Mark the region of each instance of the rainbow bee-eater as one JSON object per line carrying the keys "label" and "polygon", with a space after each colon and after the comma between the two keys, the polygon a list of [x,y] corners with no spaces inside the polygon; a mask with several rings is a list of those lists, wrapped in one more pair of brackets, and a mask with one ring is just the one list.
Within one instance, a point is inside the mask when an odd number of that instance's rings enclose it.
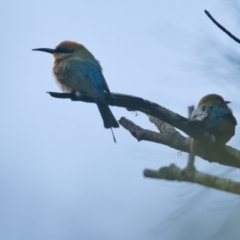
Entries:
{"label": "rainbow bee-eater", "polygon": [[[215,137],[217,143],[222,145],[227,143],[235,134],[235,128],[237,124],[236,118],[233,115],[232,110],[228,107],[229,101],[225,101],[222,97],[216,94],[210,94],[203,97],[199,102],[196,110],[193,111],[191,115],[191,120],[196,121],[201,121],[204,125],[206,130],[210,133]],[[190,143],[190,149],[194,150],[194,145],[196,145],[196,141],[192,139]]]}
{"label": "rainbow bee-eater", "polygon": [[53,55],[54,62],[53,71],[54,76],[57,84],[63,92],[73,92],[93,98],[97,105],[100,113],[102,117],[105,128],[118,128],[119,124],[113,115],[105,99],[105,92],[111,94],[109,88],[105,79],[102,72],[102,68],[98,60],[82,45],[78,43],[70,41],[63,41],[53,49],[46,48],[42,48],[32,49],[35,51],[41,51],[49,53]]}

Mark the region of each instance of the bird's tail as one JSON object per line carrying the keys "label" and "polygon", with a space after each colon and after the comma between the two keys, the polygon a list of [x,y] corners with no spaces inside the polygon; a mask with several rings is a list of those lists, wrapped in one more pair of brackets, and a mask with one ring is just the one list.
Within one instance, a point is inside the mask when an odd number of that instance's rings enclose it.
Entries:
{"label": "bird's tail", "polygon": [[106,128],[118,128],[119,126],[118,122],[117,121],[111,111],[109,107],[106,103],[101,102],[97,102],[97,104],[98,108],[103,120],[104,126]]}

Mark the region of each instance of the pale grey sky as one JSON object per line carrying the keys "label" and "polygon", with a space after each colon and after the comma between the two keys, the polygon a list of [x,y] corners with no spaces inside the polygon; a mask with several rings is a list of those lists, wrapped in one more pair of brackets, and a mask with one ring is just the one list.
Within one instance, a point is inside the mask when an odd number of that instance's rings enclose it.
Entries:
{"label": "pale grey sky", "polygon": [[[101,63],[107,81],[111,91],[139,96],[155,102],[182,115],[187,117],[187,107],[192,104],[196,104],[201,97],[209,93],[217,93],[232,102],[231,107],[239,120],[239,86],[234,85],[235,80],[229,77],[229,81],[212,76],[206,69],[207,60],[212,71],[220,62],[226,77],[229,73],[218,56],[215,42],[232,50],[239,54],[239,46],[213,25],[204,13],[204,9],[208,10],[224,25],[237,35],[239,27],[239,17],[233,7],[218,1],[164,0],[134,1],[73,1],[50,1],[10,0],[2,2],[0,10],[1,76],[2,89],[0,98],[1,118],[0,165],[0,239],[5,240],[54,240],[85,239],[110,240],[127,239],[136,240],[209,239],[214,234],[219,232],[228,216],[232,211],[236,212],[238,201],[236,196],[187,184],[146,179],[142,176],[145,168],[156,169],[174,162],[183,167],[186,162],[187,156],[165,146],[144,142],[138,142],[122,128],[114,130],[118,144],[114,144],[110,130],[104,129],[100,115],[95,105],[51,98],[46,91],[60,91],[54,82],[51,71],[53,63],[51,56],[47,53],[31,52],[33,48],[45,47],[52,48],[64,40],[72,40],[84,44]],[[142,112],[138,116],[123,109],[112,107],[116,119],[125,116],[143,127],[155,130]],[[198,160],[197,165],[200,170],[219,175],[229,169]],[[229,223],[225,232],[232,235],[230,239],[239,239],[238,227],[233,223]],[[235,136],[228,144],[239,148],[239,140]],[[227,175],[239,179],[237,171]],[[214,239],[226,239],[222,233]]]}

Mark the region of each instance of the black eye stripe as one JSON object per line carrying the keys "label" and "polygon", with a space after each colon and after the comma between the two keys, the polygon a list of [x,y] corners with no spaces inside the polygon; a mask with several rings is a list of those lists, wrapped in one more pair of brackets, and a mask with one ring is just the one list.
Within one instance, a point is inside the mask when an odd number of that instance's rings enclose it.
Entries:
{"label": "black eye stripe", "polygon": [[70,50],[65,48],[58,48],[54,51],[57,53],[72,53],[73,51],[74,50]]}

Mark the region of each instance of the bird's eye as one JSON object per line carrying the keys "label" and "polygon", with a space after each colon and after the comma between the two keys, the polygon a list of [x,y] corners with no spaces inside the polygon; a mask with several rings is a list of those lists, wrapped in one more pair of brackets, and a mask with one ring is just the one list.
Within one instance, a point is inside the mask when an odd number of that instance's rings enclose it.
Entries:
{"label": "bird's eye", "polygon": [[62,54],[67,53],[65,54],[69,53],[72,53],[73,51],[74,50],[70,50],[65,48],[57,48],[56,51],[58,53],[64,53]]}

